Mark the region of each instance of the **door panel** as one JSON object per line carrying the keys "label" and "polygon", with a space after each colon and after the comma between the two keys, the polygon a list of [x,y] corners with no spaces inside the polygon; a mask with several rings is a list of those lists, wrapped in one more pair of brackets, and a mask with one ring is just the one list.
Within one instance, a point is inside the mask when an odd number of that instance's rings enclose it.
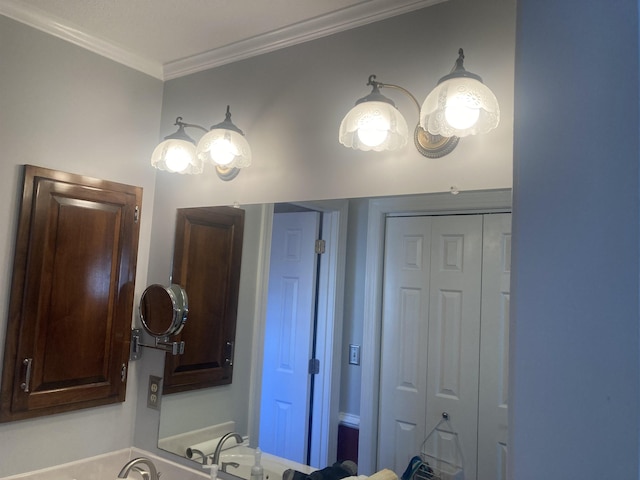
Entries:
{"label": "door panel", "polygon": [[[447,412],[458,435],[463,453],[466,478],[475,478],[477,447],[478,360],[479,355],[482,243],[482,216],[460,216],[433,217],[430,283],[429,337],[427,378],[426,413],[427,432],[431,431],[442,418],[442,413]],[[452,439],[448,437],[438,443],[437,457],[455,464],[458,460],[452,447]]]}
{"label": "door panel", "polygon": [[510,273],[511,241],[511,214],[506,214],[485,215],[484,234],[482,321],[480,363],[479,415],[478,480],[506,480],[508,381]]}
{"label": "door panel", "polygon": [[182,286],[187,293],[189,304],[188,321],[175,340],[185,342],[185,351],[183,355],[166,354],[163,390],[166,394],[233,383],[233,357],[235,338],[244,227],[244,210],[231,207],[200,207],[178,209],[177,214],[172,276],[172,281]]}
{"label": "door panel", "polygon": [[139,209],[142,193],[141,188],[26,165],[16,248],[9,319],[6,342],[0,413],[1,421],[14,420],[123,401],[125,394],[139,226]]}
{"label": "door panel", "polygon": [[[478,402],[482,249],[482,231],[483,217],[479,215],[460,216],[388,218],[385,243],[380,404],[378,452],[378,468],[389,468],[401,475],[412,456],[420,453],[425,436],[441,421],[443,411],[448,413],[462,449],[466,479],[474,479],[477,459]],[[438,432],[429,443],[430,452],[439,458],[459,464],[456,437],[444,432]]]}
{"label": "door panel", "polygon": [[318,237],[319,213],[315,212],[292,212],[274,214],[264,353],[261,408],[260,417],[260,447],[263,451],[306,464],[306,455],[308,428],[308,411],[310,391],[310,376],[308,372],[308,363],[311,355],[317,256],[315,252],[315,241]]}
{"label": "door panel", "polygon": [[405,468],[420,442],[425,436],[424,408],[426,401],[426,374],[428,327],[431,221],[430,217],[403,217],[399,218],[388,218],[385,243],[383,312],[380,392],[380,435],[378,447],[378,469],[387,468],[399,473]]}

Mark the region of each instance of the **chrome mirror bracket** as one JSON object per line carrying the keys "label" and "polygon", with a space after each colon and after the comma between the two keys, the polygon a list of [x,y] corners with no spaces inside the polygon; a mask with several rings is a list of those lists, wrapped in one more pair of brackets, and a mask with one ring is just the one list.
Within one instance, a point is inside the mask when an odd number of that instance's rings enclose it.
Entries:
{"label": "chrome mirror bracket", "polygon": [[150,345],[142,343],[142,330],[138,328],[133,328],[131,338],[130,360],[139,360],[142,356],[142,347],[156,349],[164,351],[173,355],[180,355],[184,354],[185,345],[184,341],[176,342],[169,342],[167,337],[161,338],[155,337],[155,345]]}

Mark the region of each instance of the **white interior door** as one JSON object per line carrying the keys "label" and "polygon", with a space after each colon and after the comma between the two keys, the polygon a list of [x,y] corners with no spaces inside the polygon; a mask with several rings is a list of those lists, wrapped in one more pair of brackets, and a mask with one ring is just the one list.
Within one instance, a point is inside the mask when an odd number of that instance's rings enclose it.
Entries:
{"label": "white interior door", "polygon": [[263,451],[301,463],[306,462],[310,376],[308,370],[308,362],[311,357],[316,271],[315,241],[318,237],[319,212],[293,212],[274,214],[265,336],[260,423],[260,447]]}
{"label": "white interior door", "polygon": [[494,214],[485,216],[484,225],[482,315],[480,363],[479,409],[478,428],[479,439],[478,452],[478,480],[506,480],[508,382],[510,274],[511,242],[511,214]]}
{"label": "white interior door", "polygon": [[387,219],[385,241],[380,390],[379,416],[378,469],[389,468],[400,475],[416,451],[425,435],[426,374],[427,356],[430,265],[431,217],[398,217]]}
{"label": "white interior door", "polygon": [[461,215],[446,217],[434,217],[432,232],[430,304],[429,319],[429,347],[427,377],[427,403],[426,414],[427,432],[432,429],[441,421],[443,412],[448,413],[459,440],[463,458],[458,458],[454,436],[439,432],[433,453],[437,458],[457,464],[462,460],[466,479],[475,479],[477,455],[477,421],[481,283],[482,251],[482,215]]}
{"label": "white interior door", "polygon": [[[447,412],[458,435],[462,450],[466,478],[475,479],[477,451],[478,387],[482,250],[482,216],[456,216],[387,218],[383,291],[383,312],[379,433],[378,442],[378,468],[390,468],[400,475],[412,456],[419,453],[426,434],[440,421],[443,412]],[[451,435],[441,434],[435,440],[438,458],[454,461],[455,440]]]}

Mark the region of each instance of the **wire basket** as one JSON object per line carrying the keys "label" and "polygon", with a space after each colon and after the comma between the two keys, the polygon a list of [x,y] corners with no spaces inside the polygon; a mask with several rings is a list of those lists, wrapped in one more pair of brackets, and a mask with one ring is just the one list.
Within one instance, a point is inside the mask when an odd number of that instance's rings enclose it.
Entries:
{"label": "wire basket", "polygon": [[410,480],[464,480],[464,459],[457,432],[453,428],[448,414],[443,411],[442,418],[426,437],[421,446],[419,458],[420,462],[415,464]]}

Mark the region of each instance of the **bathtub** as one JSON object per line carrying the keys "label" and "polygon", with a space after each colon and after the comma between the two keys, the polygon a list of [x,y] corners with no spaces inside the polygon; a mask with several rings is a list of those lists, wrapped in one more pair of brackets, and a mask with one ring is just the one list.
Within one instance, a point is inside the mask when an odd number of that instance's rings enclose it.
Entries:
{"label": "bathtub", "polygon": [[[247,480],[250,478],[251,468],[254,464],[254,459],[255,449],[249,447],[244,445],[242,445],[223,451],[220,457],[220,465],[223,462],[234,462],[239,464],[239,467],[227,466],[227,473]],[[261,463],[264,473],[264,480],[282,480],[282,475],[285,470],[292,469],[305,473],[310,473],[316,469],[306,465],[295,462],[262,452]]]}

